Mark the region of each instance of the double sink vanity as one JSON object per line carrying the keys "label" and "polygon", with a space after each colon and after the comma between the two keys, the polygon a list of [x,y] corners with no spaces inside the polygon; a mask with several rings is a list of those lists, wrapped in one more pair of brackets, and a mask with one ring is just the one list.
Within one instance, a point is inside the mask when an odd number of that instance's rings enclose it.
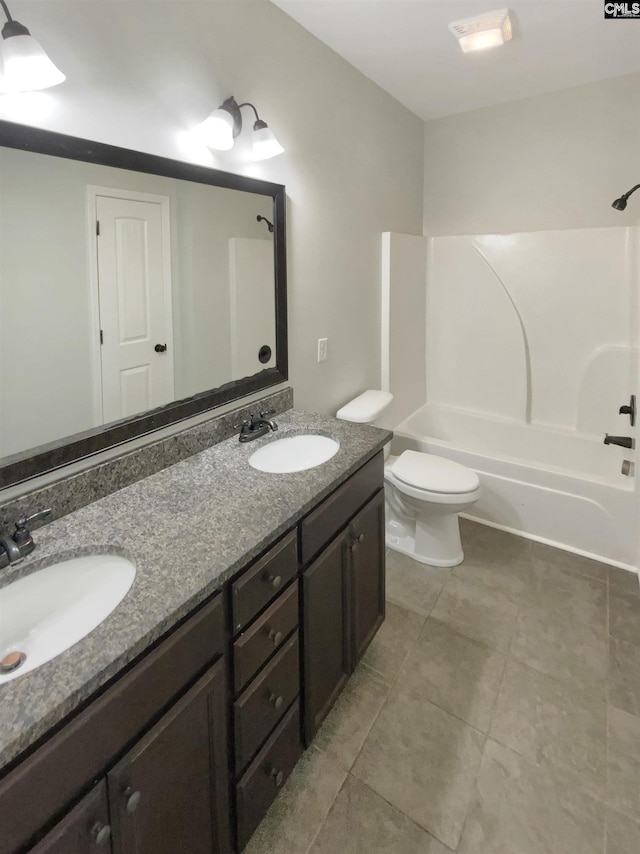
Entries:
{"label": "double sink vanity", "polygon": [[[277,416],[278,431],[244,444],[235,435],[57,519],[33,534],[38,547],[25,560],[2,571],[2,583],[38,577],[38,570],[82,557],[127,564],[136,569],[133,582],[121,600],[91,632],[51,660],[0,685],[0,854],[31,851],[37,854],[209,854],[242,850],[327,714],[384,618],[384,516],[382,448],[392,435],[385,430],[288,410]],[[322,438],[324,462],[296,471],[303,434]],[[268,458],[261,471],[248,461],[254,455]]]}
{"label": "double sink vanity", "polygon": [[[288,380],[285,186],[0,120],[0,166],[4,244],[0,259],[4,326],[17,331],[1,353],[6,376],[22,378],[25,364],[37,364],[28,381],[13,384],[10,403],[0,413],[0,610],[0,854],[225,854],[243,849],[335,701],[384,617],[384,553],[383,446],[392,438],[388,431],[294,411],[291,389],[272,390]],[[159,254],[148,268],[162,270],[163,298],[153,305],[165,317],[157,332],[140,331],[140,353],[132,375],[109,348],[127,325],[141,283],[111,221],[137,222],[149,205],[159,207]],[[117,320],[96,308],[117,293],[110,268],[128,271]],[[52,522],[33,531],[34,552],[25,525],[12,526],[50,508]],[[39,256],[21,250],[36,234],[48,260],[44,284]],[[46,294],[56,294],[56,323],[52,323]],[[167,381],[127,383],[142,374]],[[21,322],[24,303],[33,307],[28,325]],[[165,389],[161,397],[144,397],[143,390]],[[61,479],[32,488],[56,471]],[[192,417],[202,422],[175,431]]]}

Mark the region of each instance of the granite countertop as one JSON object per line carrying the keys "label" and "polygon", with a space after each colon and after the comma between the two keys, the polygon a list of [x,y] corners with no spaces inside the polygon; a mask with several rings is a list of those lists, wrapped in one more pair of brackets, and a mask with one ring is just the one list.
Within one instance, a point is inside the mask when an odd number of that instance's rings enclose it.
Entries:
{"label": "granite countertop", "polygon": [[[328,417],[290,410],[277,417],[279,431],[242,445],[235,436],[70,514],[34,532],[37,549],[19,565],[2,573],[2,584],[62,558],[95,553],[119,553],[131,559],[137,567],[133,587],[111,615],[83,640],[40,668],[0,685],[0,768],[25,750],[230,578],[390,440],[391,432]],[[291,474],[270,474],[257,471],[248,464],[248,457],[260,446],[280,438],[311,431],[339,440],[340,450],[331,460],[313,469]]]}

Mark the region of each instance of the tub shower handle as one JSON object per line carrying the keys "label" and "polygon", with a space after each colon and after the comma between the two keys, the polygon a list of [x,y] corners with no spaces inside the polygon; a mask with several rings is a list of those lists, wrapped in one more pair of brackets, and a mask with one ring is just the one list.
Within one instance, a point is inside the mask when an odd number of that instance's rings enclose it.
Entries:
{"label": "tub shower handle", "polygon": [[624,405],[619,408],[619,414],[628,414],[630,417],[630,422],[631,426],[635,426],[636,408],[636,399],[635,395],[631,395],[629,405]]}
{"label": "tub shower handle", "polygon": [[605,434],[604,444],[609,445],[613,444],[622,447],[630,449],[634,447],[634,443],[632,437],[615,436],[611,436],[609,433]]}

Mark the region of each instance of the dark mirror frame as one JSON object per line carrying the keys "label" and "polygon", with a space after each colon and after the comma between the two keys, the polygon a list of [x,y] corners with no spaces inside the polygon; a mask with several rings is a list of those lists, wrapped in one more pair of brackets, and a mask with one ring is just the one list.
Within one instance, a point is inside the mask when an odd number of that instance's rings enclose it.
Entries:
{"label": "dark mirror frame", "polygon": [[0,120],[0,146],[76,160],[268,196],[273,199],[275,280],[276,366],[130,418],[92,429],[25,452],[2,458],[0,465],[0,488],[11,486],[70,464],[256,392],[286,381],[288,377],[285,189],[283,185],[158,156]]}

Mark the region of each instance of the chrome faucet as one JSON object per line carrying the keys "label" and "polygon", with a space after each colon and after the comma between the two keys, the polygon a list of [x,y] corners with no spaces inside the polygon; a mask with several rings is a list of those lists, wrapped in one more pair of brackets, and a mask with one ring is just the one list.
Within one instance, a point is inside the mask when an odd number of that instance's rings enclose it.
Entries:
{"label": "chrome faucet", "polygon": [[239,441],[244,443],[251,441],[265,435],[270,431],[275,431],[279,428],[275,421],[269,419],[267,416],[274,414],[274,411],[262,412],[257,418],[251,413],[249,419],[244,421],[240,426]]}
{"label": "chrome faucet", "polygon": [[0,569],[9,565],[20,561],[34,550],[35,544],[31,533],[26,526],[33,522],[41,520],[51,515],[51,508],[37,512],[30,516],[19,519],[15,524],[16,529],[12,536],[0,537]]}

